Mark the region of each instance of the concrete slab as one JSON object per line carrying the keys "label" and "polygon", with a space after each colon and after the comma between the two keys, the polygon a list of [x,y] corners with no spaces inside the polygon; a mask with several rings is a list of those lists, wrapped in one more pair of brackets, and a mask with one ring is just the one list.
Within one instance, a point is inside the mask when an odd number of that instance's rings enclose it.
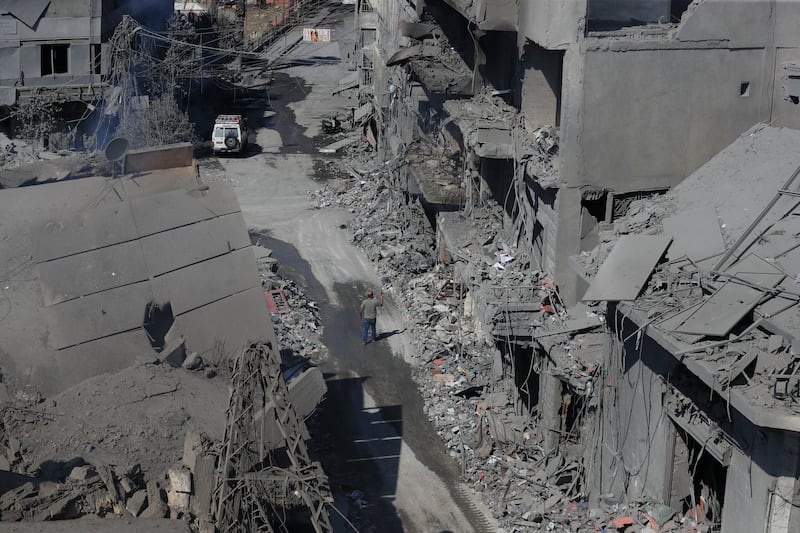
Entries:
{"label": "concrete slab", "polygon": [[617,243],[611,253],[601,267],[583,298],[583,301],[621,301],[634,300],[642,290],[656,265],[663,255],[672,240],[668,237],[641,235],[624,235]]}
{"label": "concrete slab", "polygon": [[[672,316],[654,324],[654,326],[665,331],[673,332],[702,305],[702,302],[687,308]],[[698,341],[703,338],[703,335],[684,335],[684,340],[690,344]]]}
{"label": "concrete slab", "polygon": [[61,221],[52,220],[41,223],[33,228],[31,238],[33,245],[33,258],[39,263],[82,252],[133,240],[137,238],[136,226],[129,206],[119,201],[112,204],[79,210],[78,214]]}
{"label": "concrete slab", "polygon": [[748,314],[765,295],[765,290],[776,287],[785,277],[782,272],[752,253],[726,271],[741,280],[729,279],[685,320],[675,331],[686,333],[720,337],[724,336],[743,318]]}
{"label": "concrete slab", "polygon": [[261,285],[252,250],[248,247],[168,273],[153,279],[153,290],[161,302],[170,301],[174,315],[181,314],[255,287],[260,290]]}
{"label": "concrete slab", "polygon": [[241,213],[235,213],[210,220],[204,221],[148,236],[139,241],[150,275],[156,276],[221,255],[250,246],[249,236]]}
{"label": "concrete slab", "polygon": [[145,236],[176,228],[200,221],[234,213],[240,212],[235,193],[230,187],[218,187],[211,188],[207,191],[190,191],[179,189],[159,194],[134,198],[130,200],[131,208],[139,236]]}
{"label": "concrete slab", "polygon": [[695,261],[720,254],[725,251],[725,244],[722,236],[716,211],[713,206],[707,206],[680,212],[663,220],[664,233],[673,239],[669,252],[669,258],[674,259],[686,256]]}
{"label": "concrete slab", "polygon": [[325,153],[330,154],[338,152],[339,150],[345,147],[355,143],[360,140],[358,136],[352,136],[330,144],[323,147],[319,148],[319,153]]}
{"label": "concrete slab", "polygon": [[143,282],[112,289],[77,299],[57,304],[47,308],[47,316],[49,324],[49,342],[52,348],[60,349],[142,327],[146,305],[154,299],[150,282]]}
{"label": "concrete slab", "polygon": [[48,307],[65,301],[121,286],[147,280],[149,276],[140,245],[136,240],[69,256],[37,264],[44,306]]}
{"label": "concrete slab", "polygon": [[271,325],[262,290],[259,286],[192,310],[176,317],[175,323],[187,340],[187,348],[200,354],[205,361],[220,362],[229,354],[235,353],[251,340],[262,338],[266,339],[278,345]]}

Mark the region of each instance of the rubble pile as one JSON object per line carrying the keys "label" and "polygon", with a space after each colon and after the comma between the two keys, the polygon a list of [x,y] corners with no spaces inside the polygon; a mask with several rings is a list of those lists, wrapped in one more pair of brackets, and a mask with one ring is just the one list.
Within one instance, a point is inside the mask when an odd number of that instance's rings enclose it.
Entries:
{"label": "rubble pile", "polygon": [[556,183],[559,175],[558,168],[559,133],[557,128],[549,125],[536,128],[531,134],[520,135],[517,131],[516,136],[521,137],[523,146],[521,161],[526,165],[526,171],[529,175],[534,176],[545,187]]}
{"label": "rubble pile", "polygon": [[[327,183],[323,190],[308,195],[315,209],[335,206],[348,209],[355,217],[346,227],[394,290],[403,294],[394,301],[403,302],[416,361],[413,373],[425,402],[425,411],[455,461],[461,465],[463,478],[478,492],[506,532],[562,531],[566,532],[599,531],[635,533],[709,531],[709,526],[689,513],[683,514],[666,506],[647,502],[618,503],[588,498],[584,463],[591,417],[586,414],[597,409],[596,383],[603,381],[603,310],[588,306],[566,309],[550,277],[533,267],[525,253],[506,243],[502,216],[488,208],[475,207],[469,217],[447,212],[440,222],[460,229],[448,232],[444,261],[433,266],[413,259],[416,253],[427,258],[428,233],[417,225],[403,228],[398,221],[414,218],[414,209],[390,209],[390,191],[379,169],[363,179],[354,178]],[[574,402],[579,413],[571,431],[554,450],[546,452],[536,406],[529,411],[510,375],[506,377],[496,343],[504,337],[503,329],[522,327],[528,330],[517,333],[528,337],[554,362],[553,371],[572,391],[564,405]],[[631,214],[639,216],[616,229],[637,228],[636,224],[653,223],[671,212],[660,197],[632,203]],[[557,148],[557,141],[549,142],[546,131],[540,132],[544,152]],[[481,331],[478,324],[490,324],[494,331]]]}
{"label": "rubble pile", "polygon": [[[45,461],[35,468],[26,460],[30,451],[27,446],[4,431],[3,436],[8,464],[5,469],[13,471],[17,487],[0,496],[0,521],[37,521],[64,520],[90,516],[109,518],[119,517],[164,518],[181,519],[190,523],[197,523],[198,515],[206,519],[210,512],[210,499],[213,488],[215,458],[211,451],[212,443],[206,436],[188,430],[184,444],[183,463],[172,467],[160,475],[146,472],[139,463],[108,464],[96,457],[87,462],[82,456],[63,461]],[[3,414],[6,421],[21,417],[17,407],[7,407]]]}
{"label": "rubble pile", "polygon": [[[319,305],[307,297],[304,290],[293,281],[286,278],[278,273],[277,262],[271,255],[272,251],[261,246],[255,246],[258,268],[265,294],[274,301],[278,300],[278,307],[270,312],[271,320],[281,348],[281,354],[286,364],[292,365],[298,357],[317,365],[328,357],[327,349],[321,341],[322,330]],[[285,306],[279,304],[285,301]]]}
{"label": "rubble pile", "polygon": [[11,140],[5,135],[0,132],[0,168],[16,168],[22,165],[36,161],[40,159],[37,154],[37,150],[32,147],[22,140],[18,139]]}
{"label": "rubble pile", "polygon": [[377,263],[379,272],[391,277],[398,276],[397,283],[413,274],[427,270],[434,264],[431,255],[434,239],[433,231],[426,222],[424,211],[415,200],[408,200],[390,188],[384,179],[372,175],[371,179],[348,179],[326,184],[322,189],[308,192],[313,208],[334,206],[346,209],[354,215],[347,225],[353,236],[354,242],[365,251],[368,258]]}

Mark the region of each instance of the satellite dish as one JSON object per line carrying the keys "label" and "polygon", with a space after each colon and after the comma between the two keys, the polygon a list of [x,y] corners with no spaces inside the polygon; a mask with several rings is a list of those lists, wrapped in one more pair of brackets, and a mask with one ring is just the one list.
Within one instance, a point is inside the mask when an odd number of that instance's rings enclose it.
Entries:
{"label": "satellite dish", "polygon": [[118,161],[124,158],[127,153],[129,146],[128,140],[124,138],[115,138],[109,142],[105,149],[105,155],[110,162]]}

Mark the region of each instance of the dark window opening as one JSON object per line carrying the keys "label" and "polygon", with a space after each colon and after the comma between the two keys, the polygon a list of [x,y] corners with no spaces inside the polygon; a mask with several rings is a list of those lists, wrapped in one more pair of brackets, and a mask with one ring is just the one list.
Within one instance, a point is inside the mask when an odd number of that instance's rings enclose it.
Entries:
{"label": "dark window opening", "polygon": [[514,187],[514,177],[513,160],[480,158],[480,172],[482,179],[482,183],[486,184],[487,189],[483,190],[481,196],[481,205],[485,205],[489,193],[494,201],[503,208],[505,212],[509,217],[513,217],[517,202],[516,193]]}
{"label": "dark window opening", "polygon": [[561,429],[560,430],[563,439],[572,442],[580,442],[580,431],[586,409],[586,403],[584,397],[573,393],[573,392],[566,383],[562,383]]}
{"label": "dark window opening", "polygon": [[377,31],[374,29],[361,29],[361,48],[371,45],[376,42],[377,35]]}
{"label": "dark window opening", "polygon": [[796,105],[800,102],[800,80],[800,76],[796,75],[789,75],[786,82],[783,87],[784,91],[788,100],[792,103]]}
{"label": "dark window opening", "polygon": [[69,44],[59,44],[57,45],[41,45],[41,75],[43,76],[55,74],[68,73],[68,58]]}
{"label": "dark window opening", "polygon": [[693,0],[672,0],[670,7],[670,14],[671,22],[680,22],[683,15],[687,10],[689,6]]}
{"label": "dark window opening", "polygon": [[739,94],[742,97],[749,97],[750,95],[750,82],[745,81],[740,83]]}
{"label": "dark window opening", "polygon": [[101,44],[91,44],[91,56],[92,72],[97,75],[102,74],[102,59]]}
{"label": "dark window opening", "polygon": [[698,442],[682,429],[676,427],[672,491],[671,499],[675,503],[681,502],[684,515],[688,513],[689,517],[698,520],[706,520],[713,524],[719,525],[721,521],[721,511],[723,506],[727,473],[727,469],[711,455],[703,444]]}
{"label": "dark window opening", "polygon": [[513,360],[514,382],[519,395],[519,399],[522,403],[523,407],[530,413],[538,406],[540,385],[539,366],[541,363],[541,355],[535,353],[532,348],[524,348],[514,345],[511,352],[511,356]]}
{"label": "dark window opening", "polygon": [[599,225],[607,220],[607,201],[608,195],[607,191],[601,190],[583,191],[581,202],[581,216],[580,251],[587,251],[593,249],[599,242]]}
{"label": "dark window opening", "polygon": [[624,28],[652,24],[659,24],[678,23],[691,4],[693,0],[673,0],[669,2],[641,2],[633,0],[588,0],[588,12],[587,31],[616,31]]}
{"label": "dark window opening", "polygon": [[363,13],[372,12],[374,11],[374,9],[370,2],[370,0],[360,0],[359,5],[359,13]]}

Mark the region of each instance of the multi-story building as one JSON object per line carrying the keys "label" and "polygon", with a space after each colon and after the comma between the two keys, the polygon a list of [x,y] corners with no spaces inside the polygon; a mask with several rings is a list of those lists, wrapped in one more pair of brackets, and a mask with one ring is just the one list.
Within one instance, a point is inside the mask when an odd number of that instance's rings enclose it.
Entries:
{"label": "multi-story building", "polygon": [[129,0],[32,0],[28,2],[11,2],[6,6],[0,6],[0,107],[11,106],[29,99],[32,92],[44,90],[53,91],[60,102],[97,102],[103,95],[103,75],[108,72],[106,43],[124,14],[130,14],[145,26],[162,29],[173,8],[173,3],[165,0],[138,2]]}
{"label": "multi-story building", "polygon": [[101,76],[103,72],[102,50],[103,22],[103,1],[88,1],[57,2],[37,0],[25,3],[16,2],[5,8],[0,8],[0,90],[0,105],[12,105],[25,100],[30,92],[37,88],[56,88],[69,99],[91,100],[96,98],[101,90]]}
{"label": "multi-story building", "polygon": [[[454,274],[471,287],[468,308],[488,340],[502,346],[503,360],[529,371],[514,375],[523,402],[536,416],[544,450],[553,451],[578,434],[588,453],[590,489],[619,499],[647,497],[674,505],[687,491],[706,492],[708,502],[732,501],[742,510],[741,489],[714,482],[717,467],[697,458],[698,449],[707,449],[727,467],[734,456],[736,482],[742,485],[742,461],[754,461],[760,472],[750,487],[759,490],[758,505],[745,521],[730,505],[721,520],[727,531],[752,531],[752,524],[770,522],[769,531],[790,531],[797,518],[792,510],[798,469],[770,463],[768,450],[795,447],[794,423],[787,418],[777,422],[749,408],[756,399],[739,400],[723,424],[717,400],[705,428],[688,427],[681,417],[693,417],[701,396],[727,390],[708,385],[708,375],[692,364],[682,369],[697,388],[674,387],[669,374],[673,366],[650,363],[679,349],[638,342],[635,329],[648,327],[647,316],[637,318],[635,328],[620,320],[613,304],[603,327],[597,309],[576,308],[588,287],[579,258],[594,254],[603,236],[627,215],[631,205],[677,186],[757,123],[800,130],[800,33],[800,4],[775,0],[736,2],[717,0],[527,0],[494,2],[462,0],[358,0],[356,15],[361,33],[360,83],[373,100],[380,155],[395,168],[397,182],[419,197],[438,229],[441,260],[454,262]],[[503,284],[482,253],[491,248],[524,256],[527,273]],[[689,480],[676,478],[686,471],[673,466],[692,454],[695,459]],[[765,435],[757,448],[746,444],[748,431]],[[487,238],[479,237],[488,220],[502,221]],[[542,335],[553,309],[564,318]],[[603,425],[583,424],[577,413],[590,414]],[[641,388],[634,372],[645,372],[646,395]],[[677,429],[659,433],[670,416]],[[661,401],[661,387],[679,399]],[[603,435],[622,438],[609,449]],[[598,391],[600,376],[611,388]],[[696,442],[704,434],[713,436],[705,444]],[[645,370],[631,360],[632,354],[640,358]],[[651,462],[657,470],[635,468]],[[694,406],[676,410],[675,402]],[[519,280],[534,280],[529,289]]]}

